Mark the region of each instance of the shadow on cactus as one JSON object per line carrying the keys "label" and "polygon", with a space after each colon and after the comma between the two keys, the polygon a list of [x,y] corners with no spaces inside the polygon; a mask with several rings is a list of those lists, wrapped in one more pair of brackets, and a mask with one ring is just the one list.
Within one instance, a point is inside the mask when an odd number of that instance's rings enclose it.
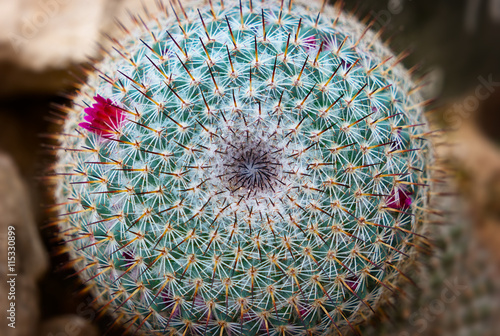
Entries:
{"label": "shadow on cactus", "polygon": [[152,335],[313,335],[358,334],[358,325],[372,315],[398,289],[398,281],[410,281],[406,273],[424,233],[433,156],[422,98],[409,72],[400,63],[404,55],[397,57],[379,40],[380,36],[337,7],[305,1],[223,1],[165,7],[160,0],[157,12],[135,17],[136,26],[123,28],[125,37],[114,41],[114,46],[94,68],[76,94],[62,130],[55,171],[59,177],[55,190],[59,207],[58,226],[75,269],[101,305],[132,333]]}

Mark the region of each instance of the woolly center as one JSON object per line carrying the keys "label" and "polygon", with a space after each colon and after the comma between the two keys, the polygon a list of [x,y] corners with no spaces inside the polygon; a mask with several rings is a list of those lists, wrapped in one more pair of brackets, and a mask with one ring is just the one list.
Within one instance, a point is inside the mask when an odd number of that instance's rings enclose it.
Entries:
{"label": "woolly center", "polygon": [[243,141],[233,142],[226,148],[226,154],[222,157],[225,184],[231,192],[239,194],[241,192],[254,196],[261,192],[271,191],[274,193],[278,183],[284,184],[280,179],[280,172],[281,168],[280,157],[281,151],[272,148],[261,140],[256,141],[248,139],[243,139]]}
{"label": "woolly center", "polygon": [[214,169],[211,174],[212,183],[217,189],[227,191],[234,197],[257,200],[263,198],[272,198],[288,191],[290,183],[289,178],[284,172],[291,169],[292,162],[286,158],[289,154],[282,138],[275,130],[268,133],[270,129],[266,128],[262,129],[262,125],[259,125],[261,129],[251,128],[236,122],[218,135],[218,144],[212,161]]}

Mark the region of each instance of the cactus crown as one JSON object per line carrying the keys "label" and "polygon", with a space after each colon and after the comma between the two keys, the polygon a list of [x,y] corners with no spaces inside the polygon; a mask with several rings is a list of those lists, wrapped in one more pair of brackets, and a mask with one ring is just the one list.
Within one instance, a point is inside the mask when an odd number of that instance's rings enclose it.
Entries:
{"label": "cactus crown", "polygon": [[336,8],[300,2],[223,1],[200,5],[198,10],[173,6],[167,10],[160,2],[158,14],[135,18],[137,25],[100,61],[79,92],[65,122],[56,168],[61,177],[57,186],[57,199],[63,204],[58,223],[80,276],[91,286],[98,302],[110,309],[127,328],[147,334],[246,335],[322,335],[354,329],[396,287],[395,283],[415,252],[413,247],[423,229],[423,211],[427,204],[425,184],[432,157],[425,135],[428,131],[423,113],[423,103],[408,73],[372,31]]}

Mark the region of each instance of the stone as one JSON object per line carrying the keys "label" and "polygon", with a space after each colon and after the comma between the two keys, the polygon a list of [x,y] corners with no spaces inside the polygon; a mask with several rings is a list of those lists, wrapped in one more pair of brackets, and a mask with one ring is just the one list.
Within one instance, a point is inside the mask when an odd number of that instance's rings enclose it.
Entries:
{"label": "stone", "polygon": [[61,315],[63,316],[58,316],[44,322],[41,326],[39,336],[99,336],[98,328],[90,323],[87,319],[77,315]]}
{"label": "stone", "polygon": [[[37,283],[48,267],[48,257],[41,240],[38,229],[35,223],[26,187],[12,159],[0,152],[0,273],[2,277],[0,284],[0,322],[0,336],[26,336],[35,335],[38,328],[38,322],[40,315]],[[13,254],[7,255],[8,247],[15,247],[9,252],[15,252],[15,256]],[[12,313],[3,308],[9,308],[14,305]],[[15,257],[9,264],[8,257]],[[9,321],[8,316],[14,317]],[[16,328],[11,328],[10,324]]]}

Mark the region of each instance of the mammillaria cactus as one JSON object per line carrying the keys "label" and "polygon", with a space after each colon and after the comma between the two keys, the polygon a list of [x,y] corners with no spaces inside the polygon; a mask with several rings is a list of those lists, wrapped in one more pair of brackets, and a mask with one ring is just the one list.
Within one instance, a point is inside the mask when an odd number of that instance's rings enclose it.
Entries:
{"label": "mammillaria cactus", "polygon": [[96,301],[129,330],[149,335],[321,335],[358,333],[357,325],[368,318],[397,288],[397,282],[405,277],[424,232],[433,157],[422,99],[410,73],[400,63],[404,55],[397,57],[379,40],[379,34],[336,7],[310,1],[210,1],[167,6],[159,2],[157,12],[133,16],[136,26],[123,29],[126,35],[95,65],[68,109],[58,151],[56,196],[59,206],[58,226],[73,264],[82,280],[89,285]]}

